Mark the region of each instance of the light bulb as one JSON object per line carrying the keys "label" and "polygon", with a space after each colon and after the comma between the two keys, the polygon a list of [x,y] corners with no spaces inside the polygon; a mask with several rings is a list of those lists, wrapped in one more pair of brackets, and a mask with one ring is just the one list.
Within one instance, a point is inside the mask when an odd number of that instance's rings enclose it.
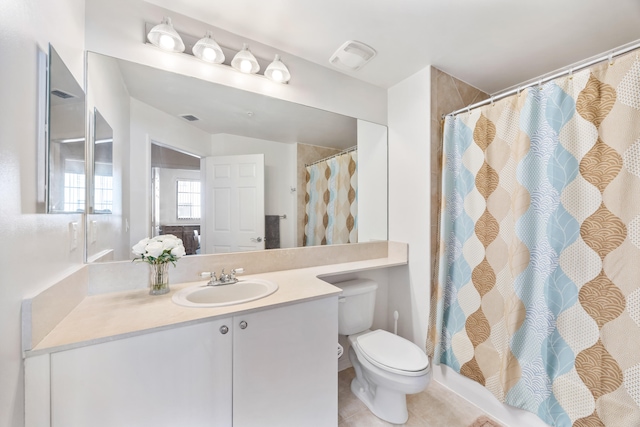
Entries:
{"label": "light bulb", "polygon": [[159,44],[161,48],[168,50],[172,50],[175,46],[175,41],[172,37],[162,34],[159,39]]}
{"label": "light bulb", "polygon": [[286,83],[291,79],[291,75],[288,69],[284,63],[280,59],[279,55],[276,54],[274,59],[272,63],[266,68],[264,75],[268,78],[274,82],[279,83]]}
{"label": "light bulb", "polygon": [[202,53],[203,59],[207,60],[208,61],[212,61],[215,59],[216,55],[215,51],[212,49],[208,47],[205,47]]}
{"label": "light bulb", "polygon": [[283,78],[284,77],[282,72],[279,70],[274,70],[272,74],[272,79],[277,82],[282,82]]}
{"label": "light bulb", "polygon": [[249,73],[251,71],[252,67],[252,63],[248,60],[242,60],[240,67],[240,70],[245,73]]}
{"label": "light bulb", "polygon": [[256,59],[250,51],[247,44],[244,42],[242,50],[237,53],[234,57],[231,62],[231,66],[235,69],[241,72],[249,74],[250,73],[256,73],[260,70],[260,66]]}

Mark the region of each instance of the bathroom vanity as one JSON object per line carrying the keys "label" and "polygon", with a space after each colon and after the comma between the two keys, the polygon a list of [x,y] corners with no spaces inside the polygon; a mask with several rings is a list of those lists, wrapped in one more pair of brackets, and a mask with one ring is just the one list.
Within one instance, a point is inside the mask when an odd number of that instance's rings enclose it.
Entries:
{"label": "bathroom vanity", "polygon": [[[207,308],[182,307],[172,301],[172,295],[198,282],[173,284],[171,294],[150,297],[145,289],[86,296],[46,334],[34,331],[45,315],[35,311],[41,306],[36,296],[31,302],[32,334],[44,336],[25,351],[25,379],[26,427],[143,426],[232,426],[236,427],[269,426],[337,426],[337,374],[338,298],[340,290],[318,277],[405,265],[407,261],[406,245],[378,241],[369,247],[384,247],[384,258],[377,251],[371,260],[362,254],[369,246],[349,248],[361,258],[350,262],[344,256],[335,263],[282,270],[267,271],[241,276],[249,280],[258,278],[278,283],[278,291],[262,299],[235,305]],[[280,250],[288,263],[299,264],[287,250]],[[305,257],[307,264],[321,264],[327,260]],[[46,307],[53,306],[52,291],[48,290]],[[272,260],[272,268],[278,268],[279,262]],[[61,295],[70,294],[68,284]],[[313,252],[318,255],[327,249],[319,249]],[[138,268],[123,263],[122,268]],[[208,260],[216,254],[197,259]]]}
{"label": "bathroom vanity", "polygon": [[58,426],[208,426],[245,426],[308,425],[309,420],[315,420],[318,426],[335,425],[337,376],[336,344],[337,312],[337,295],[272,309],[216,319],[195,324],[55,353],[51,355],[51,426]]}

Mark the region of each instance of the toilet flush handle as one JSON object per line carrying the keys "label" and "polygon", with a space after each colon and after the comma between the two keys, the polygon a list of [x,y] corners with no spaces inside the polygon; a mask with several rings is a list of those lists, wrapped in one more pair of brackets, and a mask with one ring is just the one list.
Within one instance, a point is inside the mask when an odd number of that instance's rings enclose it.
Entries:
{"label": "toilet flush handle", "polygon": [[346,301],[346,297],[339,297],[338,302],[340,303],[344,303]]}

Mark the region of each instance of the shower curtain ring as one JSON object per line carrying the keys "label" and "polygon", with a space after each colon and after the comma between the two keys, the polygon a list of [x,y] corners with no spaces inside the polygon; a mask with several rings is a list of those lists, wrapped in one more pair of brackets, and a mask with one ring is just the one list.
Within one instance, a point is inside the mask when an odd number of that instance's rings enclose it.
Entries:
{"label": "shower curtain ring", "polygon": [[610,52],[608,56],[608,60],[609,66],[613,66],[614,65],[613,58],[613,52]]}

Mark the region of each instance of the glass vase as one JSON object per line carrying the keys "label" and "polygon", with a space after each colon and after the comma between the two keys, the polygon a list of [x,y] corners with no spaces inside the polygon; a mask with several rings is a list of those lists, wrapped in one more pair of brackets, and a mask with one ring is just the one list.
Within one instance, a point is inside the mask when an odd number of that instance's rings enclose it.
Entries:
{"label": "glass vase", "polygon": [[150,264],[150,295],[160,295],[168,293],[170,291],[169,284],[169,263],[161,263],[157,264]]}

